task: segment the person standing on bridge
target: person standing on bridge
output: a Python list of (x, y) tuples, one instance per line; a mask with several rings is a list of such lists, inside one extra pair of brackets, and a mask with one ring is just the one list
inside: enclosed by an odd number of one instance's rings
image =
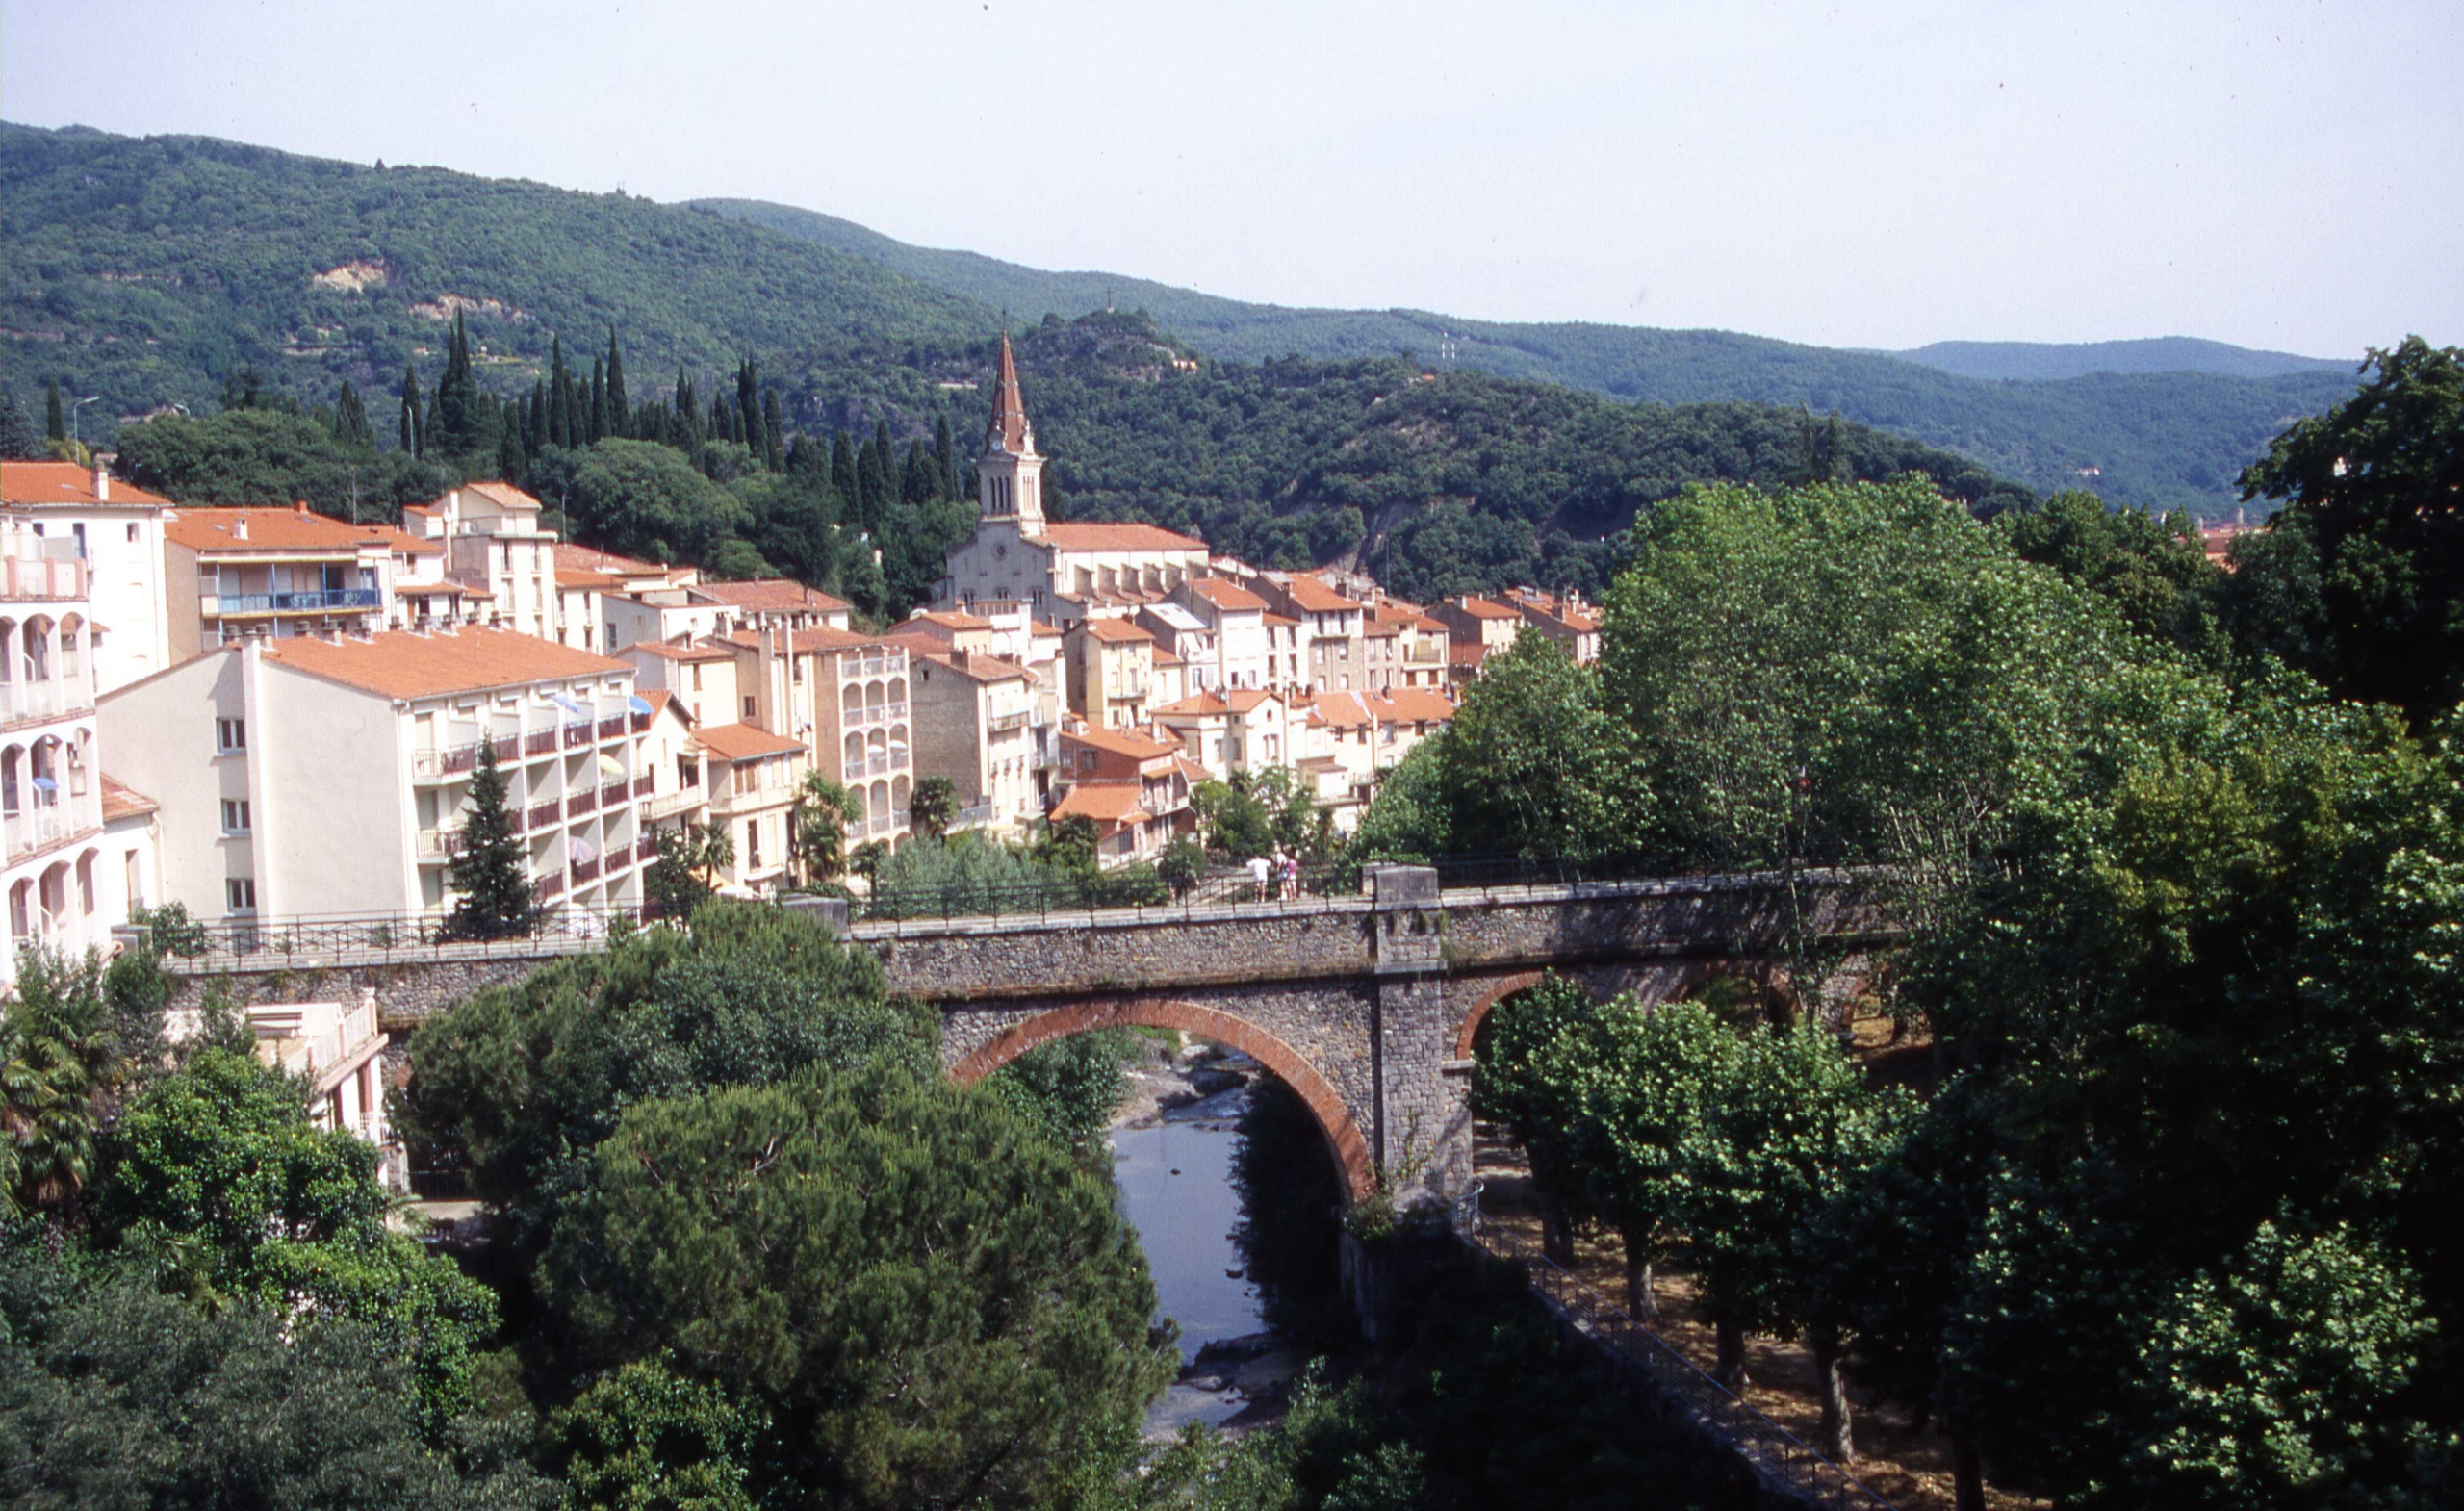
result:
[(1269, 895), (1270, 862), (1264, 856), (1252, 856), (1246, 863), (1255, 899), (1264, 899)]

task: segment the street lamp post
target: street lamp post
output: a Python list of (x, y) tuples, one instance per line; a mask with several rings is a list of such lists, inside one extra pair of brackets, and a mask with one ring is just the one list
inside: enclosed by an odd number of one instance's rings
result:
[(72, 442), (79, 442), (78, 420), (78, 411), (85, 405), (98, 400), (101, 396), (90, 396), (73, 401), (69, 407), (69, 418)]

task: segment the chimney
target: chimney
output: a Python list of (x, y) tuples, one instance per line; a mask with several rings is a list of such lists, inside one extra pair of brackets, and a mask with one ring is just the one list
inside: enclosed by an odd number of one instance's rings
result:
[(244, 542), (248, 540), (248, 523), (245, 511), (235, 513), (233, 535), (236, 540)]
[(305, 518), (310, 512), (309, 504), (303, 499), (295, 500), (295, 515)]
[(108, 468), (98, 464), (93, 470), (93, 491), (97, 500), (108, 502), (110, 499), (110, 476)]

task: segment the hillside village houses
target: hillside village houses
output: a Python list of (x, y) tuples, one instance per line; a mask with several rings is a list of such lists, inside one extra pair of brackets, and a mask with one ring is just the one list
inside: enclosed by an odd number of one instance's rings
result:
[(1348, 831), (1388, 769), (1449, 721), (1461, 685), (1527, 627), (1596, 658), (1598, 620), (1578, 599), (1526, 590), (1419, 606), (1351, 571), (1265, 572), (1152, 525), (1052, 522), (1013, 354), (1004, 341), (978, 473), (978, 528), (952, 551), (933, 606), (877, 633), (860, 627), (848, 602), (794, 581), (706, 582), (696, 569), (625, 557), (560, 540), (537, 499), (502, 482), (471, 482), (387, 524), (343, 522), (294, 508), (181, 506), (94, 470), (59, 463), (0, 463), (0, 521), (8, 532), (0, 663), (0, 804), (7, 807), (10, 942), (102, 943), (132, 909), (176, 899), (205, 918), (392, 913), (441, 916), (480, 740), (495, 742), (539, 895), (556, 908), (636, 908), (659, 832), (715, 822), (736, 853), (718, 883), (756, 893), (791, 880), (793, 803), (809, 773), (844, 784), (861, 806), (847, 843), (906, 843), (914, 784), (944, 777), (959, 793), (958, 829), (1015, 841), (1048, 819), (1088, 818), (1107, 863), (1149, 858), (1193, 827), (1196, 785), (1287, 767)]

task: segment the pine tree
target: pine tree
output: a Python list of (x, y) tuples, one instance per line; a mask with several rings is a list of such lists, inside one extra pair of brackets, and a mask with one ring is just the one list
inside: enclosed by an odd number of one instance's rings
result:
[(480, 940), (526, 935), (535, 925), (537, 909), (527, 874), (527, 846), (515, 834), (507, 803), (507, 782), (498, 764), (493, 738), (483, 738), (478, 748), (478, 763), (472, 780), (461, 845), (449, 863), (449, 884), (457, 895), (452, 910), (439, 932), (441, 939)]
[(621, 350), (615, 329), (611, 322), (606, 363), (606, 390), (610, 423), (608, 434), (621, 437), (629, 437), (634, 434), (633, 422), (623, 369)]
[(937, 417), (934, 448), (938, 473), (942, 499), (955, 501), (960, 496), (958, 473), (953, 433), (948, 414), (946, 409)]
[(66, 435), (62, 394), (58, 378), (54, 376), (49, 380), (46, 400), (46, 432), (48, 439), (55, 441), (65, 441)]
[(424, 456), (425, 441), (424, 426), (421, 401), (421, 390), (413, 368), (407, 361), (400, 391), (399, 441), (401, 448), (415, 457)]

